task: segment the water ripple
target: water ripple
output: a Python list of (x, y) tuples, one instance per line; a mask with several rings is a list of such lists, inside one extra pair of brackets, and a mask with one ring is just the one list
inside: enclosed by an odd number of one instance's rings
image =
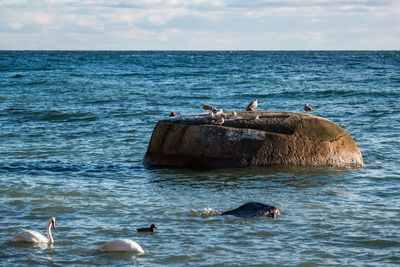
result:
[[(181, 51), (0, 51), (0, 242), (3, 246), (0, 255), (5, 265), (61, 265), (215, 266), (370, 265), (379, 266), (398, 265), (400, 260), (396, 253), (399, 246), (400, 205), (399, 190), (399, 99), (400, 56), (398, 51), (276, 51)], [(204, 171), (185, 169), (147, 170), (141, 165), (154, 125), (174, 111), (181, 115), (202, 112), (200, 103), (208, 103), (229, 110), (242, 110), (255, 98), (259, 100), (259, 109), (302, 112), (302, 103), (308, 103), (316, 109), (315, 115), (325, 117), (340, 125), (354, 137), (362, 153), (366, 167), (355, 170), (347, 170), (285, 167), (230, 169)], [(254, 218), (242, 219), (231, 216), (219, 216), (219, 212), (237, 207), (247, 201), (258, 201), (277, 206), (283, 215), (276, 218)], [(11, 235), (26, 228), (44, 233), (49, 216), (56, 216), (57, 226), (52, 232), (56, 241), (52, 248), (9, 242)], [(127, 253), (98, 253), (91, 249), (117, 238), (129, 238), (141, 244), (146, 253), (140, 256)], [(137, 227), (147, 227), (154, 222), (158, 228), (155, 234), (137, 233)]]

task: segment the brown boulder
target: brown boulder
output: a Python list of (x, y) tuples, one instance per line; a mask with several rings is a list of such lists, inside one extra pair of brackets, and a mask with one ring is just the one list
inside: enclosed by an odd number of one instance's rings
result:
[[(206, 114), (186, 115), (159, 121), (154, 130), (143, 163), (147, 167), (172, 167), (215, 168), (225, 168), (255, 166), (272, 166), (281, 165), (327, 167), (361, 167), (363, 163), (362, 156), (353, 138), (338, 125), (326, 119), (308, 114), (293, 113), (289, 112), (244, 111), (239, 113), (235, 119), (232, 115), (226, 119), (222, 126), (216, 125), (215, 120)], [(258, 119), (252, 118), (258, 114)]]

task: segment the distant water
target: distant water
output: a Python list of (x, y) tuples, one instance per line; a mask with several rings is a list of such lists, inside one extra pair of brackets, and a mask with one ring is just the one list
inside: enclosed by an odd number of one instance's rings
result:
[[(0, 266), (22, 266), (31, 265), (65, 266), (69, 265), (138, 266), (289, 266), (338, 266), (381, 266), (400, 265), (400, 51), (288, 52), (188, 52), (38, 51), (0, 51)], [(258, 99), (259, 109), (266, 110), (302, 112), (303, 103), (308, 103), (316, 110), (315, 115), (324, 117), (342, 126), (356, 141), (363, 155), (365, 167), (355, 170), (332, 170), (288, 167), (231, 169), (204, 171), (185, 169), (146, 170), (141, 164), (153, 129), (157, 121), (167, 117), (170, 112), (185, 114), (202, 112), (200, 103), (207, 103), (228, 110), (243, 110), (252, 99)], [(218, 211), (234, 208), (248, 201), (257, 201), (277, 206), (283, 215), (275, 219), (265, 218), (242, 219), (215, 215)], [(23, 229), (39, 230), (43, 233), (49, 216), (56, 216), (55, 243), (51, 248), (8, 242), (13, 234)], [(96, 253), (91, 249), (116, 238), (130, 238), (140, 243), (147, 254), (138, 256), (124, 253)], [(158, 227), (158, 234), (138, 234), (135, 229), (152, 223)]]

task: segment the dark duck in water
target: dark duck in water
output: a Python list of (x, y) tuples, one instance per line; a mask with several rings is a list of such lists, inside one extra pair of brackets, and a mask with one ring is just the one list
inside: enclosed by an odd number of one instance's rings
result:
[(137, 231), (140, 232), (154, 232), (154, 229), (158, 229), (157, 228), (153, 223), (150, 227), (146, 228), (138, 228)]

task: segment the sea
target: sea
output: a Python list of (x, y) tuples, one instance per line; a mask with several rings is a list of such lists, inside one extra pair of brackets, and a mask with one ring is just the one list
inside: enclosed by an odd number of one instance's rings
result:
[[(0, 51), (0, 266), (399, 266), (400, 260), (400, 51)], [(315, 109), (314, 115), (328, 119), (344, 128), (355, 140), (362, 154), (365, 166), (357, 169), (335, 169), (280, 166), (206, 170), (178, 168), (147, 169), (141, 164), (157, 121), (168, 118), (170, 113), (189, 114), (202, 113), (201, 103), (205, 103), (227, 111), (244, 110), (253, 99), (259, 100), (257, 110), (303, 112), (303, 104), (307, 103)], [(277, 218), (240, 218), (218, 215), (222, 211), (233, 209), (251, 200), (275, 206), (282, 212)], [(14, 234), (24, 230), (35, 230), (45, 234), (47, 222), (52, 215), (56, 218), (56, 228), (52, 229), (54, 244), (32, 244), (10, 241)], [(144, 254), (121, 252), (98, 253), (95, 248), (109, 241), (122, 238), (132, 239), (143, 247)], [(152, 225), (158, 227), (154, 233), (139, 233), (135, 229)]]

